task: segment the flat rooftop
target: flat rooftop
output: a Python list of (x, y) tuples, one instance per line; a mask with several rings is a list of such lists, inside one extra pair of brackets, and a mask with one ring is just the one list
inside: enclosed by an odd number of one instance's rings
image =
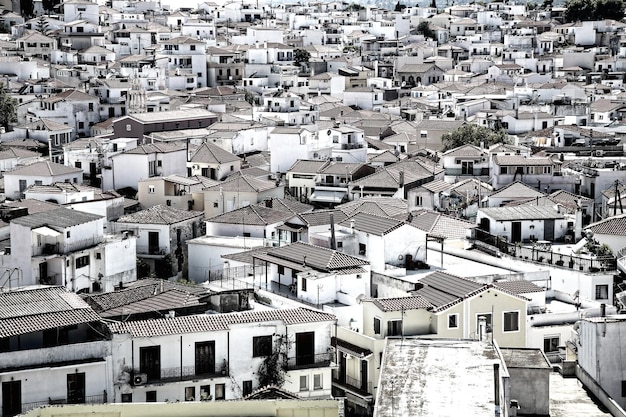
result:
[(421, 416), (435, 417), (440, 416), (486, 416), (493, 417), (495, 409), (494, 394), (494, 372), (493, 364), (501, 362), (493, 346), (485, 342), (465, 340), (427, 339), (408, 338), (388, 338), (386, 342), (378, 387), (374, 417)]

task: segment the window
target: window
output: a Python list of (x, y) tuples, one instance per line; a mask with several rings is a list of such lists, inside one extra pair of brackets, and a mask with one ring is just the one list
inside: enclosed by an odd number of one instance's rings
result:
[(513, 312), (504, 312), (503, 319), (504, 319), (503, 328), (504, 332), (519, 331), (519, 314), (518, 310)]
[(306, 278), (301, 278), (301, 291), (307, 291), (307, 282)]
[(449, 314), (448, 317), (448, 328), (458, 328), (459, 325), (458, 320), (459, 315), (457, 314)]
[(560, 337), (558, 336), (545, 336), (544, 339), (544, 353), (551, 353), (556, 352), (558, 351), (558, 347), (560, 344)]
[(595, 288), (595, 299), (598, 300), (604, 300), (608, 299), (608, 285), (602, 284), (604, 285), (596, 285)]
[(218, 202), (214, 202), (213, 205), (214, 208), (218, 208), (219, 207), (219, 203)]
[(195, 401), (195, 387), (191, 386), (193, 387), (185, 387), (185, 401)]
[(132, 403), (132, 393), (124, 393), (126, 394), (121, 394), (121, 402), (124, 403)]
[(374, 334), (380, 335), (381, 333), (381, 322), (379, 318), (374, 318)]
[(157, 391), (153, 391), (146, 391), (146, 402), (157, 402)]
[(155, 192), (155, 186), (153, 185), (149, 185), (148, 188), (148, 193), (150, 194), (154, 194)]
[(126, 131), (130, 132), (132, 129), (132, 128), (131, 124), (127, 124), (126, 127)]
[(300, 391), (307, 391), (308, 389), (308, 375), (301, 375), (299, 380), (300, 382)]
[(93, 103), (89, 103), (88, 106), (89, 111), (93, 111), (94, 109), (94, 105)]
[(243, 381), (243, 397), (245, 397), (252, 393), (252, 380), (247, 380)]
[(253, 337), (253, 357), (263, 357), (271, 355), (272, 351), (272, 338), (271, 334), (266, 336), (259, 336)]
[(34, 183), (34, 185), (39, 186), (43, 185), (42, 184), (42, 180), (35, 180)]
[(160, 379), (160, 345), (154, 346), (140, 347), (139, 358), (139, 372), (146, 374), (149, 381), (154, 380)]
[(84, 255), (86, 256), (83, 256), (76, 258), (76, 269), (81, 268), (89, 265), (89, 261), (90, 259), (89, 255)]
[(423, 196), (416, 196), (415, 199), (415, 205), (418, 206), (422, 206), (423, 204)]
[(280, 275), (284, 275), (285, 271), (284, 270), (284, 266), (280, 265), (278, 265), (278, 274)]
[(70, 238), (70, 232), (69, 229), (66, 233), (66, 238)]
[(322, 381), (322, 374), (314, 374), (313, 379), (314, 384), (313, 385), (313, 389), (316, 390), (323, 389)]
[(200, 401), (207, 401), (211, 399), (210, 390), (210, 385), (203, 385), (201, 386), (200, 387)]
[(366, 255), (366, 244), (359, 243), (359, 255)]
[(82, 168), (82, 163), (80, 161), (76, 161), (75, 163), (75, 167), (78, 168)]
[(101, 253), (99, 252), (98, 251), (95, 255), (96, 259), (100, 260), (101, 258)]
[(67, 374), (66, 380), (67, 392), (67, 402), (70, 404), (80, 404), (85, 403), (85, 372), (77, 373), (73, 373)]
[(402, 321), (400, 320), (391, 320), (387, 322), (387, 336), (395, 336), (402, 335)]
[(485, 328), (486, 333), (491, 333), (492, 331), (492, 317), (491, 313), (481, 313), (476, 315), (476, 332), (478, 335), (479, 323), (479, 319), (480, 317), (484, 317), (486, 322), (486, 330)]
[(225, 399), (225, 384), (221, 383), (223, 384), (216, 384), (215, 387), (215, 399), (217, 400), (221, 400)]

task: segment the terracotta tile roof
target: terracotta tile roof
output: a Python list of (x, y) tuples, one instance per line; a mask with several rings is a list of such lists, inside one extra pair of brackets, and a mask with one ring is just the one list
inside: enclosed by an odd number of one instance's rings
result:
[(592, 224), (585, 228), (590, 230), (597, 234), (603, 234), (619, 236), (626, 236), (626, 214), (623, 214), (608, 218)]
[(407, 217), (408, 211), (408, 206), (406, 200), (390, 197), (367, 197), (365, 198), (357, 199), (338, 206), (336, 207), (348, 216), (361, 212), (382, 216), (394, 217), (401, 216)]
[(241, 192), (246, 192), (257, 193), (273, 189), (277, 187), (274, 181), (270, 181), (246, 175), (236, 176), (228, 177), (224, 182), (215, 184), (205, 189), (208, 191), (215, 191), (221, 189), (222, 191)]
[(301, 242), (297, 242), (278, 248), (273, 248), (267, 253), (272, 257), (286, 260), (292, 262), (301, 264), (304, 266), (323, 271), (332, 271), (357, 267), (364, 265), (369, 265), (368, 261), (326, 248)]
[(428, 210), (412, 211), (412, 218), (409, 223), (415, 227), (428, 233), (430, 236), (441, 237), (448, 239), (463, 239), (467, 237), (467, 230), (478, 226), (474, 223), (440, 213)]
[(265, 225), (283, 222), (294, 216), (293, 213), (266, 207), (262, 205), (250, 205), (218, 215), (208, 219), (208, 222), (215, 223), (238, 224), (266, 226)]
[(18, 167), (5, 173), (5, 175), (34, 176), (52, 176), (72, 174), (82, 174), (82, 169), (67, 166), (47, 161), (38, 161), (40, 162), (35, 162), (28, 165)]
[(433, 180), (433, 181), (426, 183), (421, 186), (425, 189), (434, 193), (436, 193), (450, 189), (452, 186), (452, 184), (446, 182), (441, 180)]
[(512, 206), (502, 207), (482, 208), (478, 211), (483, 213), (483, 214), (490, 217), (496, 221), (536, 220), (557, 219), (562, 219), (565, 217), (562, 213), (558, 212), (551, 206), (521, 205), (523, 206)]
[(169, 318), (111, 323), (107, 324), (113, 334), (129, 334), (133, 337), (152, 337), (166, 335), (228, 330), (232, 324), (256, 323), (272, 321), (281, 321), (288, 325), (316, 323), (336, 320), (334, 315), (304, 308), (295, 309), (238, 312), (221, 314), (184, 316)]
[(379, 236), (383, 236), (399, 228), (405, 224), (406, 222), (385, 216), (375, 215), (363, 212), (357, 212), (356, 214), (344, 220), (339, 224), (345, 227), (350, 227), (353, 223), (356, 230)]
[[(163, 153), (185, 151), (184, 145), (177, 143), (160, 142), (156, 142), (152, 144), (137, 145), (137, 147), (129, 150), (125, 150), (125, 151), (117, 155), (126, 154), (141, 154), (145, 155), (159, 153)], [(114, 157), (118, 155), (112, 156)]]
[(40, 288), (21, 289), (13, 291), (0, 293), (0, 337), (7, 337), (55, 328), (96, 321), (101, 318), (77, 295), (69, 292), (62, 287), (38, 287)]
[(289, 168), (288, 172), (299, 173), (308, 173), (313, 174), (317, 173), (325, 166), (331, 163), (328, 161), (316, 160), (298, 160)]
[(62, 229), (99, 220), (103, 216), (96, 215), (67, 208), (58, 205), (57, 208), (53, 210), (42, 211), (13, 219), (12, 222), (26, 227), (35, 228), (43, 226), (48, 226), (52, 228), (58, 228)]
[(330, 225), (330, 215), (333, 214), (334, 222), (338, 223), (342, 221), (347, 217), (345, 213), (338, 209), (333, 209), (329, 210), (316, 210), (312, 212), (302, 213), (298, 216), (310, 227), (315, 226), (326, 225)]
[(512, 281), (499, 281), (494, 283), (494, 287), (499, 288), (509, 293), (514, 294), (524, 294), (538, 292), (544, 292), (544, 289), (529, 281), (523, 280), (514, 280)]
[(460, 156), (479, 157), (483, 157), (486, 155), (487, 151), (477, 146), (469, 144), (466, 144), (453, 149), (448, 151), (443, 154), (445, 156)]
[(203, 212), (199, 211), (192, 211), (182, 210), (174, 207), (163, 205), (157, 205), (144, 210), (143, 210), (120, 217), (116, 222), (121, 223), (157, 224), (161, 224), (170, 225), (195, 218), (199, 218), (203, 216)]
[(506, 186), (501, 188), (490, 195), (490, 198), (496, 197), (499, 198), (514, 198), (518, 199), (523, 198), (532, 198), (544, 196), (545, 194), (538, 191), (521, 182), (517, 181)]
[(390, 298), (378, 298), (373, 300), (374, 304), (382, 311), (386, 312), (391, 311), (396, 311), (420, 309), (430, 310), (434, 305), (424, 297), (420, 295), (412, 295), (414, 296)]
[(240, 161), (241, 158), (210, 142), (205, 142), (200, 146), (199, 146), (190, 158), (190, 162), (197, 163), (215, 163), (219, 164)]

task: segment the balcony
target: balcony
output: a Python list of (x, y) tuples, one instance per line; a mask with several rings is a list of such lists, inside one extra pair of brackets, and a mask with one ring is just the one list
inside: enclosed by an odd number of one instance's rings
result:
[(363, 148), (364, 145), (361, 143), (342, 143), (341, 145), (341, 149), (343, 150), (347, 150)]
[[(184, 381), (202, 379), (206, 379), (222, 377), (230, 376), (227, 367), (223, 369), (218, 366), (211, 372), (196, 372), (196, 366), (180, 366), (182, 367), (161, 368), (160, 373), (160, 377), (157, 378), (148, 376), (146, 383), (159, 383), (179, 381)], [(133, 376), (142, 375), (139, 370), (133, 370)]]
[(489, 168), (474, 168), (473, 170), (469, 170), (461, 168), (445, 168), (445, 175), (450, 176), (489, 176)]
[(329, 367), (333, 362), (334, 355), (328, 351), (324, 353), (298, 356), (299, 357), (290, 357), (287, 359), (286, 368), (288, 370), (293, 370), (311, 368), (316, 368)]
[(36, 408), (51, 405), (76, 404), (106, 404), (108, 401), (107, 391), (103, 391), (103, 393), (101, 394), (86, 396), (83, 398), (63, 398), (55, 399), (49, 398), (46, 400), (37, 402), (23, 403), (22, 406), (22, 413), (25, 413)]
[(170, 253), (170, 248), (166, 246), (160, 247), (162, 246), (140, 245), (136, 245), (136, 254), (139, 256), (147, 256), (162, 257)]
[(363, 381), (360, 379), (347, 376), (339, 375), (339, 371), (333, 371), (333, 384), (342, 389), (349, 391), (354, 394), (363, 397), (373, 397), (372, 388), (372, 383), (368, 381)]

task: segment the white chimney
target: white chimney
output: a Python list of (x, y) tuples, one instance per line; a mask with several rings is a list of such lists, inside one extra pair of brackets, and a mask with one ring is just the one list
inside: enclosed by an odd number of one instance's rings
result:
[(478, 319), (478, 340), (482, 341), (485, 340), (486, 332), (486, 317), (484, 316), (479, 316)]

